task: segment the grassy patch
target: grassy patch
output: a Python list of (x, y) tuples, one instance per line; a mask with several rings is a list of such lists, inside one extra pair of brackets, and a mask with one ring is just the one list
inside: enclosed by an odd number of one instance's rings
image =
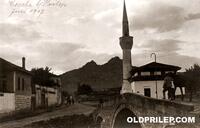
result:
[(92, 128), (94, 126), (94, 122), (92, 116), (78, 115), (74, 115), (72, 116), (66, 116), (53, 119), (51, 119), (47, 121), (42, 121), (34, 123), (31, 124), (24, 127), (22, 128), (90, 128), (88, 127)]
[(47, 108), (49, 109), (39, 108), (37, 109), (33, 111), (34, 110), (27, 109), (15, 111), (8, 113), (0, 114), (0, 123), (8, 121), (23, 119), (29, 117), (31, 117), (39, 115), (47, 112), (51, 112), (57, 109), (59, 109), (53, 106), (51, 107)]

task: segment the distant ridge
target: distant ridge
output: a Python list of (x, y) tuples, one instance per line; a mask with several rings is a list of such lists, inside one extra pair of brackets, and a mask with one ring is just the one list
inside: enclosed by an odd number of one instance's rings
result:
[(93, 60), (87, 63), (83, 66), (81, 68), (70, 71), (67, 72), (61, 75), (62, 85), (64, 86), (62, 86), (64, 90), (70, 93), (72, 93), (76, 91), (79, 84), (86, 84), (90, 85), (93, 89), (98, 90), (121, 87), (122, 79), (122, 60), (118, 57), (114, 57), (111, 59), (106, 63), (102, 65), (97, 65), (95, 61), (93, 61)]

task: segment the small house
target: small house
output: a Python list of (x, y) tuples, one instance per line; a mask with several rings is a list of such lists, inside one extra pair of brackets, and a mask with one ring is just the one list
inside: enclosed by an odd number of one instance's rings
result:
[(2, 113), (14, 111), (23, 110), (27, 109), (27, 110), (31, 109), (31, 101), (32, 91), (31, 86), (32, 88), (31, 80), (32, 76), (30, 72), (29, 71), (25, 69), (25, 59), (23, 56), (22, 61), (22, 65), (21, 67), (14, 64), (2, 58), (0, 58), (0, 113)]
[[(178, 70), (182, 69), (181, 68), (177, 66), (164, 64), (155, 62), (151, 62), (153, 63), (149, 63), (140, 67), (133, 68), (132, 71), (131, 84), (133, 93), (137, 93), (142, 95), (154, 98), (162, 99), (163, 97), (163, 88), (164, 78), (167, 73), (171, 73), (176, 74)], [(181, 93), (179, 88), (177, 88), (175, 94), (176, 95), (180, 95)], [(183, 93), (185, 93), (185, 89), (183, 89)]]
[(36, 107), (45, 107), (56, 106), (61, 104), (61, 81), (60, 77), (54, 74), (50, 74), (51, 76), (50, 78), (53, 84), (47, 85), (42, 85), (44, 86), (36, 84), (35, 87), (35, 93), (36, 103)]

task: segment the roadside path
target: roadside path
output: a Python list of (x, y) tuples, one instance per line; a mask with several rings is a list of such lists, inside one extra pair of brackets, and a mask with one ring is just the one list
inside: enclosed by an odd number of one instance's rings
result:
[(26, 118), (14, 121), (11, 121), (0, 123), (0, 128), (19, 128), (32, 123), (41, 121), (45, 121), (51, 119), (65, 116), (69, 115), (80, 114), (88, 115), (92, 113), (95, 109), (94, 107), (84, 105), (80, 104), (77, 104), (64, 108), (50, 112), (44, 113), (40, 115)]

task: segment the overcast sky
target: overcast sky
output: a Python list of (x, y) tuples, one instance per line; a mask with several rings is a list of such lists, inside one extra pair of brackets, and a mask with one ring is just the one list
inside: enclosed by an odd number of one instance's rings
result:
[[(123, 0), (50, 0), (50, 2), (57, 2), (56, 5), (47, 6), (48, 0), (0, 0), (0, 57), (1, 57), (18, 65), (21, 65), (21, 57), (26, 56), (26, 66), (29, 70), (34, 67), (41, 67), (48, 66), (52, 68), (55, 73), (60, 74), (73, 69), (79, 68), (89, 61), (94, 60), (98, 64), (102, 64), (106, 62), (111, 58), (118, 55), (121, 59), (121, 49), (119, 45), (119, 38), (121, 35), (121, 26), (123, 6)], [(156, 52), (158, 62), (180, 66), (184, 69), (189, 67), (195, 63), (200, 63), (200, 0), (126, 0), (128, 14), (130, 26), (130, 33), (134, 38), (134, 45), (132, 51), (132, 63), (136, 66), (140, 66), (153, 61), (150, 55), (152, 52)], [(40, 5), (36, 3), (40, 1)]]

